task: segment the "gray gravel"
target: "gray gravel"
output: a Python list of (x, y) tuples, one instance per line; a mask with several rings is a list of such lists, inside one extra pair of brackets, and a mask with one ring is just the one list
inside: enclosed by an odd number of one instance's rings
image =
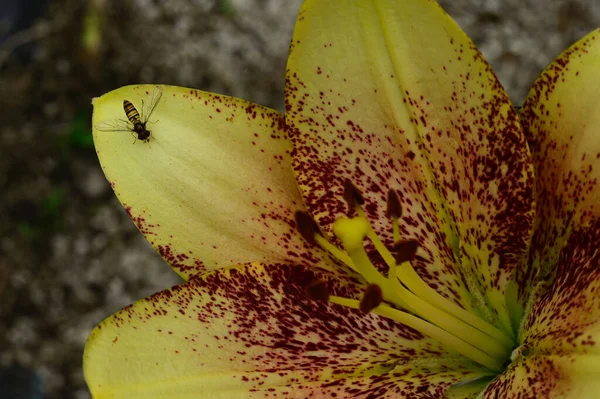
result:
[[(104, 33), (100, 55), (86, 55), (74, 49), (85, 10), (72, 1), (59, 0), (46, 21), (57, 21), (68, 8), (77, 16), (51, 34), (38, 40), (32, 63), (22, 68), (11, 58), (0, 73), (0, 86), (5, 95), (0, 98), (0, 109), (10, 111), (11, 118), (1, 117), (0, 134), (0, 265), (0, 368), (18, 364), (33, 368), (40, 374), (47, 398), (89, 398), (81, 373), (81, 355), (85, 339), (95, 324), (124, 305), (178, 282), (178, 278), (143, 239), (113, 196), (91, 149), (70, 150), (66, 163), (62, 148), (51, 144), (60, 139), (81, 110), (89, 112), (89, 98), (120, 85), (137, 82), (178, 84), (241, 97), (282, 110), (286, 54), (300, 0), (196, 0), (104, 2)], [(498, 74), (515, 104), (521, 103), (531, 83), (548, 62), (585, 33), (600, 25), (600, 6), (596, 0), (446, 0), (441, 3), (477, 43)], [(41, 229), (34, 240), (22, 230), (22, 221), (40, 209), (33, 206), (58, 187), (66, 194), (54, 227)]]

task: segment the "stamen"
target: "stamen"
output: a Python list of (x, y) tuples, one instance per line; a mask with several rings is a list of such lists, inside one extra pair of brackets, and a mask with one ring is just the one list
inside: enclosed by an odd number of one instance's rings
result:
[(394, 243), (400, 241), (400, 235), (399, 220), (402, 216), (402, 209), (398, 195), (393, 189), (388, 192), (387, 203), (386, 216), (392, 220), (393, 234)]
[(360, 302), (360, 310), (364, 312), (364, 313), (368, 313), (372, 310), (379, 306), (383, 301), (383, 294), (381, 289), (377, 284), (372, 284), (368, 286), (362, 299)]
[(366, 235), (371, 241), (388, 266), (390, 268), (396, 265), (394, 257), (391, 253), (385, 246), (379, 237), (372, 228), (368, 221), (367, 216), (359, 205), (357, 205), (356, 208), (358, 215), (357, 219), (363, 220), (366, 226)]
[(430, 304), (404, 287), (400, 283), (396, 286), (398, 294), (415, 314), (456, 336), (461, 336), (468, 337), (469, 341), (482, 350), (495, 357), (505, 357), (509, 356), (511, 349), (503, 345), (496, 340), (459, 319)]
[(335, 221), (333, 225), (333, 231), (340, 240), (356, 269), (370, 284), (376, 284), (382, 289), (384, 300), (391, 302), (401, 307), (407, 308), (405, 302), (398, 296), (390, 282), (386, 277), (382, 275), (372, 263), (365, 250), (363, 244), (365, 236), (372, 230), (367, 220), (362, 217), (348, 218), (342, 217)]
[(314, 237), (316, 241), (319, 246), (327, 251), (335, 258), (339, 260), (354, 270), (356, 270), (356, 268), (349, 256), (344, 252), (328, 241), (324, 237), (318, 234)]
[(401, 206), (400, 201), (397, 194), (393, 189), (388, 192), (387, 200), (386, 217), (391, 218), (389, 219), (396, 218), (400, 218), (402, 215), (402, 210)]
[(418, 244), (415, 240), (398, 241), (394, 246), (395, 260), (397, 267), (390, 266), (389, 279), (393, 281), (397, 278), (412, 292), (427, 302), (474, 327), (480, 331), (500, 341), (503, 345), (511, 347), (515, 342), (501, 330), (493, 326), (447, 299), (441, 295), (424, 282), (416, 272), (410, 262), (414, 257), (418, 248)]
[[(363, 268), (358, 266), (355, 256), (347, 246), (351, 242), (345, 243), (336, 230), (336, 223), (343, 220), (357, 220), (354, 230), (355, 234), (345, 233), (346, 239), (352, 239), (352, 246), (362, 245), (365, 232), (379, 253), (389, 266), (390, 270), (388, 280), (394, 287), (398, 287), (398, 279), (420, 298), (460, 320), (464, 321), (465, 327), (475, 327), (474, 334), (478, 330), (498, 340), (506, 347), (512, 347), (515, 343), (503, 331), (491, 325), (445, 298), (426, 284), (414, 270), (410, 262), (414, 256), (418, 246), (416, 241), (399, 241), (401, 253), (397, 254), (399, 263), (371, 227), (363, 210), (357, 205), (358, 218), (349, 219), (342, 218), (334, 223), (334, 233), (341, 239), (346, 250), (362, 275), (371, 283), (375, 283), (381, 286), (384, 292), (384, 299), (406, 309), (411, 309), (410, 305), (406, 305), (407, 298), (397, 294), (397, 289), (391, 288), (389, 284), (382, 283), (372, 273), (370, 269), (376, 270), (374, 266)], [(343, 233), (352, 227), (344, 225), (351, 222), (340, 222), (339, 232)], [(366, 253), (360, 255), (361, 259), (367, 257)], [(365, 270), (369, 275), (365, 275)]]
[[(308, 296), (315, 300), (325, 301), (357, 309), (365, 313), (372, 312), (399, 322), (417, 330), (493, 371), (501, 371), (515, 344), (513, 340), (500, 329), (469, 312), (440, 294), (421, 279), (411, 264), (418, 250), (418, 242), (414, 240), (401, 240), (399, 221), (403, 212), (398, 194), (392, 190), (388, 191), (386, 216), (392, 219), (394, 243), (392, 251), (388, 250), (371, 225), (362, 207), (365, 201), (358, 189), (348, 179), (344, 186), (344, 198), (349, 205), (348, 215), (357, 214), (354, 218), (343, 217), (333, 222), (333, 232), (342, 244), (343, 250), (332, 244), (318, 232), (317, 225), (306, 212), (296, 212), (296, 221), (299, 231), (308, 242), (318, 245), (360, 274), (369, 283), (361, 300), (331, 296), (327, 282), (320, 280), (311, 283), (306, 290)], [(365, 241), (367, 237), (389, 267), (388, 276), (383, 275), (372, 262), (365, 248)]]
[(399, 322), (416, 330), (442, 343), (445, 347), (449, 348), (494, 371), (499, 372), (503, 370), (504, 362), (491, 356), (474, 346), (439, 327), (436, 326), (422, 319), (417, 317), (393, 308), (387, 305), (382, 305), (372, 311), (372, 312)]
[[(503, 362), (491, 356), (463, 340), (449, 333), (441, 328), (413, 315), (393, 308), (386, 304), (382, 304), (371, 311), (371, 312), (391, 319), (414, 329), (438, 341), (445, 347), (455, 351), (476, 362), (494, 371), (499, 372), (503, 370)], [(330, 296), (330, 302), (335, 304), (360, 310), (360, 302), (357, 300), (335, 296)]]
[(415, 257), (418, 246), (418, 242), (414, 240), (408, 240), (404, 241), (400, 241), (395, 243), (393, 247), (394, 256), (396, 264), (399, 265), (411, 260)]
[(395, 261), (396, 265), (392, 266), (391, 266), (388, 274), (388, 278), (393, 282), (397, 281), (397, 272), (399, 268), (396, 266), (408, 261), (412, 260), (416, 254), (418, 247), (418, 243), (413, 240), (407, 240), (405, 241), (399, 241), (395, 243), (393, 248)]
[(461, 320), (480, 331), (497, 340), (506, 347), (512, 347), (514, 344), (513, 340), (509, 337), (501, 330), (493, 326), (444, 297), (424, 282), (416, 272), (408, 260), (396, 268), (396, 272), (401, 282), (411, 291), (416, 295), (435, 307), (440, 309)]
[(297, 211), (295, 214), (295, 219), (298, 230), (304, 239), (309, 243), (314, 245), (316, 244), (315, 235), (318, 231), (317, 226), (313, 219), (308, 213), (301, 211)]
[(328, 301), (330, 297), (330, 293), (328, 287), (328, 283), (324, 280), (317, 280), (312, 282), (307, 286), (305, 290), (308, 297), (313, 300), (318, 301)]
[(316, 223), (308, 213), (301, 211), (297, 211), (295, 214), (295, 218), (297, 229), (303, 238), (309, 243), (313, 245), (318, 245), (330, 253), (335, 258), (339, 260), (356, 271), (356, 269), (349, 256), (329, 242), (319, 233)]
[(363, 246), (350, 251), (348, 251), (351, 259), (356, 266), (358, 270), (369, 283), (379, 285), (383, 292), (383, 296), (385, 300), (403, 308), (409, 308), (405, 302), (398, 294), (389, 280), (380, 273), (371, 262)]
[(344, 192), (343, 197), (347, 203), (349, 208), (347, 214), (349, 218), (354, 215), (356, 210), (356, 206), (364, 204), (364, 198), (358, 189), (354, 185), (350, 180), (346, 179), (344, 186)]

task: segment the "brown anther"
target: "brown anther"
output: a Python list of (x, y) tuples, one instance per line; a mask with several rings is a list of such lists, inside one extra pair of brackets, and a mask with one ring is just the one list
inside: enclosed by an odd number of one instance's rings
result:
[(397, 266), (398, 265), (411, 260), (415, 257), (418, 247), (418, 242), (414, 240), (407, 240), (405, 241), (400, 241), (395, 243), (392, 249)]
[(359, 305), (360, 310), (365, 313), (368, 313), (379, 306), (383, 301), (383, 296), (381, 288), (375, 284), (370, 284), (366, 289), (363, 297)]
[(387, 200), (386, 217), (390, 218), (400, 218), (402, 215), (402, 209), (399, 198), (395, 190), (389, 190), (388, 193)]
[(330, 294), (327, 281), (321, 279), (312, 282), (307, 286), (305, 290), (308, 297), (313, 300), (318, 301), (328, 301)]
[(297, 211), (295, 214), (295, 218), (297, 229), (304, 239), (309, 243), (315, 245), (316, 243), (315, 239), (315, 235), (318, 231), (316, 223), (308, 213), (303, 211)]
[(360, 192), (349, 179), (345, 179), (344, 188), (343, 198), (347, 203), (349, 208), (348, 211), (348, 215), (349, 217), (353, 216), (355, 212), (355, 208), (356, 204), (360, 205), (364, 204), (364, 198)]

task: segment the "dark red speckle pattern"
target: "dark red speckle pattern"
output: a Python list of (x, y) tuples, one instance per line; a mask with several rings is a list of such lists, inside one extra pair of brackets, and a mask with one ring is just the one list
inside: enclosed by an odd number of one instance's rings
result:
[(526, 358), (520, 358), (509, 366), (505, 372), (497, 378), (488, 386), (483, 395), (484, 399), (532, 399), (555, 398), (591, 398), (596, 397), (597, 391), (591, 392), (582, 385), (578, 386), (578, 382), (571, 379), (573, 373), (570, 369), (577, 358), (572, 357), (544, 356), (530, 356)]
[[(164, 94), (155, 115), (160, 121), (154, 130), (155, 146), (135, 150), (109, 141), (99, 156), (107, 177), (132, 220), (160, 255), (185, 279), (212, 269), (253, 261), (277, 261), (320, 265), (328, 258), (322, 252), (313, 250), (297, 233), (294, 212), (304, 209), (290, 164), (291, 144), (285, 132), (283, 116), (275, 111), (242, 100), (196, 90), (164, 86)], [(103, 135), (106, 140), (118, 140), (117, 135)], [(111, 158), (105, 161), (102, 154), (110, 154)]]
[(567, 245), (560, 251), (559, 258), (555, 266), (553, 283), (549, 283), (549, 287), (539, 298), (533, 307), (524, 327), (524, 346), (543, 353), (595, 352), (597, 343), (600, 317), (600, 252), (598, 248), (600, 233), (600, 220), (596, 220), (593, 225), (571, 232)]
[[(597, 80), (597, 60), (594, 68), (590, 48), (597, 54), (600, 40), (600, 34), (597, 30), (567, 50), (548, 67), (533, 86), (523, 107), (521, 117), (534, 160), (536, 176), (537, 217), (530, 264), (520, 277), (523, 293), (536, 283), (550, 277), (559, 256), (561, 247), (568, 241), (573, 229), (583, 228), (598, 218), (600, 207), (598, 184), (600, 149), (597, 121), (598, 106), (596, 102), (597, 90), (587, 82)], [(561, 95), (566, 91), (570, 92), (568, 96)]]
[[(365, 209), (376, 230), (388, 246), (392, 245), (391, 224), (385, 216), (387, 195), (390, 188), (398, 192), (404, 213), (401, 221), (403, 239), (416, 239), (421, 245), (415, 261), (416, 270), (430, 286), (469, 309), (472, 304), (471, 292), (487, 293), (495, 291), (503, 295), (505, 283), (526, 252), (533, 219), (533, 169), (520, 124), (510, 102), (489, 66), (475, 47), (448, 19), (438, 27), (426, 21), (439, 20), (441, 11), (437, 6), (423, 13), (412, 15), (416, 7), (399, 2), (394, 5), (399, 18), (379, 8), (378, 2), (363, 2), (360, 7), (346, 4), (343, 11), (315, 12), (310, 8), (305, 8), (296, 28), (297, 32), (313, 32), (309, 40), (293, 40), (286, 82), (286, 125), (294, 145), (293, 164), (307, 206), (321, 227), (328, 232), (334, 220), (348, 211), (342, 196), (346, 178), (355, 184), (365, 198)], [(343, 12), (344, 25), (341, 32), (319, 35), (321, 27), (329, 24), (327, 17)], [(490, 304), (495, 312), (505, 312), (503, 303)], [(364, 22), (369, 18), (378, 18), (377, 24)], [(435, 53), (423, 54), (427, 48), (435, 48)], [(352, 54), (351, 61), (339, 54)]]
[[(522, 355), (486, 388), (485, 398), (536, 398), (572, 394), (569, 371), (576, 358), (569, 354), (595, 352), (597, 323), (600, 318), (600, 276), (598, 242), (600, 227), (596, 169), (600, 147), (586, 128), (591, 110), (576, 111), (579, 103), (562, 102), (561, 89), (583, 80), (591, 70), (578, 64), (596, 44), (598, 33), (574, 46), (549, 67), (533, 89), (521, 115), (538, 177), (534, 194), (533, 170), (521, 126), (493, 72), (472, 44), (455, 31), (453, 25), (434, 27), (405, 16), (401, 27), (374, 3), (361, 3), (363, 8), (344, 7), (346, 31), (308, 38), (295, 35), (286, 83), (286, 119), (276, 121), (271, 139), (291, 138), (294, 150), (273, 156), (278, 164), (292, 160), (304, 200), (323, 231), (330, 232), (333, 220), (349, 211), (343, 197), (344, 182), (351, 181), (365, 199), (364, 208), (377, 231), (391, 248), (391, 226), (385, 216), (387, 192), (398, 192), (403, 211), (402, 238), (417, 240), (420, 246), (413, 264), (430, 286), (470, 310), (474, 305), (470, 292), (504, 294), (506, 280), (516, 271), (520, 284), (520, 299), (525, 303), (534, 283), (546, 282), (524, 325)], [(333, 265), (328, 271), (315, 266), (323, 262), (318, 252), (298, 243), (292, 207), (254, 202), (260, 212), (238, 222), (263, 224), (262, 230), (250, 230), (254, 245), (283, 249), (283, 259), (297, 264), (247, 264), (198, 275), (208, 267), (192, 253), (155, 232), (163, 227), (150, 213), (125, 206), (133, 221), (177, 271), (194, 276), (188, 283), (159, 293), (126, 308), (102, 324), (91, 337), (96, 343), (86, 355), (108, 357), (115, 364), (167, 364), (177, 377), (212, 375), (226, 370), (232, 386), (241, 386), (258, 398), (439, 398), (451, 384), (473, 375), (463, 367), (447, 367), (434, 360), (449, 356), (439, 345), (411, 329), (375, 315), (307, 299), (306, 288), (315, 281), (327, 282), (330, 294), (360, 299), (365, 287)], [(242, 108), (249, 122), (262, 111), (222, 97), (192, 91), (183, 96), (213, 108), (206, 120), (237, 121)], [(320, 31), (303, 25), (327, 26), (327, 11), (314, 15), (307, 7), (300, 13), (297, 32)], [(121, 387), (118, 376), (88, 383), (97, 390)], [(539, 204), (531, 255), (527, 264), (527, 251), (533, 225), (534, 195)], [(128, 348), (140, 342), (153, 342), (153, 350), (143, 351), (130, 358)], [(396, 53), (389, 37), (402, 37), (417, 37)], [(364, 62), (347, 68), (340, 62), (339, 50)], [(143, 374), (152, 383), (174, 376), (162, 375), (160, 367)], [(420, 56), (431, 39), (440, 58)], [(364, 22), (369, 12), (381, 19), (381, 25)], [(494, 312), (503, 312), (503, 304), (486, 303)], [(273, 221), (284, 228), (272, 237)], [(263, 188), (271, 194), (278, 190), (270, 185)], [(255, 146), (260, 135), (250, 138)], [(289, 203), (300, 208), (297, 198)], [(429, 32), (417, 32), (425, 25)]]
[[(320, 270), (280, 264), (268, 265), (253, 264), (213, 272), (185, 284), (156, 294), (125, 309), (105, 322), (101, 331), (96, 331), (96, 352), (91, 356), (111, 356), (110, 362), (141, 362), (152, 364), (168, 361), (176, 363), (178, 354), (184, 354), (185, 369), (173, 371), (178, 377), (210, 375), (221, 370), (236, 370), (225, 383), (232, 386), (240, 385), (264, 398), (305, 398), (310, 397), (337, 398), (438, 398), (450, 384), (472, 374), (461, 366), (451, 369), (441, 366), (424, 367), (429, 358), (432, 365), (441, 356), (447, 356), (437, 345), (413, 330), (384, 318), (340, 306), (307, 300), (304, 289), (313, 281), (320, 279), (332, 282), (331, 289), (333, 294), (359, 298), (364, 288), (346, 276)], [(126, 348), (136, 342), (153, 342), (152, 350), (144, 351), (132, 359)], [(149, 371), (142, 376), (155, 383), (164, 377)], [(92, 385), (111, 389), (104, 381), (91, 381)], [(165, 348), (176, 348), (177, 353), (165, 352)]]
[(522, 119), (534, 159), (536, 169), (537, 215), (529, 268), (524, 270), (519, 279), (522, 294), (525, 298), (535, 284), (542, 288), (534, 292), (539, 295), (525, 323), (523, 335), (525, 346), (535, 353), (555, 354), (596, 352), (600, 315), (600, 191), (598, 187), (600, 150), (597, 93), (596, 85), (589, 83), (598, 81), (600, 42), (600, 30), (597, 30), (567, 50), (552, 63), (534, 85), (522, 110)]

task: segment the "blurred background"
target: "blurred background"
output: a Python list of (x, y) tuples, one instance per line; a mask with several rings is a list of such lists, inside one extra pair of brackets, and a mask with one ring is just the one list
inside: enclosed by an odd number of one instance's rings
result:
[[(284, 75), (288, 44), (301, 0), (0, 0), (0, 398), (90, 398), (82, 374), (82, 352), (88, 334), (100, 320), (135, 300), (178, 282), (178, 278), (146, 242), (118, 203), (103, 175), (94, 152), (90, 128), (91, 98), (118, 87), (135, 83), (160, 83), (187, 86), (244, 98), (282, 111)], [(600, 4), (595, 0), (441, 0), (443, 6), (469, 34), (493, 66), (516, 105), (521, 103), (535, 77), (556, 55), (586, 33), (600, 25)]]

